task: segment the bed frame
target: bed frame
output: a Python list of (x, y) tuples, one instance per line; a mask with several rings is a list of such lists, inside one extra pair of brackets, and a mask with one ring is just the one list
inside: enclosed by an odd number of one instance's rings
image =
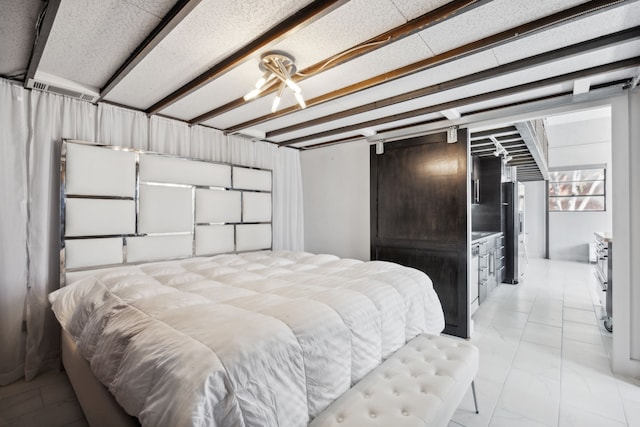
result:
[(91, 427), (109, 427), (113, 426), (128, 427), (140, 426), (138, 419), (126, 413), (104, 385), (95, 378), (86, 359), (82, 356), (72, 336), (63, 329), (62, 334), (62, 362), (87, 421)]
[[(62, 143), (61, 162), (60, 213), (60, 285), (64, 287), (69, 277), (100, 268), (154, 261), (272, 249), (272, 170), (185, 158), (140, 150), (103, 145), (84, 141), (66, 140)], [(139, 425), (137, 419), (126, 414), (106, 388), (93, 376), (88, 363), (79, 352), (73, 338), (63, 329), (62, 336), (62, 362), (90, 426)]]

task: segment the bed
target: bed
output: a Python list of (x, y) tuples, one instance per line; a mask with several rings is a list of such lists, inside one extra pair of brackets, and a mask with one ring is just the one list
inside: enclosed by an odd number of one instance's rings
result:
[(429, 278), (421, 272), (392, 263), (360, 261), (300, 252), (272, 251), (272, 171), (198, 161), (67, 140), (63, 147), (61, 203), (61, 288), (50, 295), (51, 306), (63, 329), (63, 362), (90, 423), (108, 425), (136, 422), (151, 426), (216, 425), (227, 426), (303, 426), (409, 340), (423, 333), (439, 334), (445, 324), (440, 303)]

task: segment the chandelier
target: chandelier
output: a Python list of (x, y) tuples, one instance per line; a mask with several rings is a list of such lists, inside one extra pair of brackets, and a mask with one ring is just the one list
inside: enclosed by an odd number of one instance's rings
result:
[(277, 93), (272, 105), (271, 112), (273, 113), (277, 111), (284, 91), (287, 87), (292, 91), (295, 98), (302, 109), (306, 108), (306, 104), (302, 96), (300, 87), (290, 77), (295, 74), (297, 70), (292, 56), (283, 52), (277, 51), (271, 51), (263, 54), (260, 59), (259, 68), (263, 73), (256, 83), (255, 88), (244, 96), (244, 100), (248, 101), (255, 98), (268, 88), (275, 84), (279, 84)]

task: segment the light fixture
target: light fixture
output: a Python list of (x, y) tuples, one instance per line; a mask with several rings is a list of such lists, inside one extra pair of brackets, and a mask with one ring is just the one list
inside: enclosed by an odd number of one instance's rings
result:
[(271, 51), (263, 54), (260, 59), (259, 68), (263, 73), (256, 83), (254, 88), (244, 96), (244, 100), (248, 101), (255, 98), (270, 86), (267, 83), (274, 81), (275, 84), (279, 80), (279, 86), (271, 108), (272, 113), (276, 112), (280, 104), (283, 93), (287, 86), (292, 91), (296, 100), (302, 109), (306, 108), (306, 104), (302, 96), (300, 87), (292, 80), (292, 75), (296, 74), (296, 68), (293, 57), (286, 53), (278, 51)]
[(508, 155), (508, 151), (502, 146), (495, 136), (492, 135), (488, 138), (494, 143), (495, 147), (493, 154), (496, 157), (502, 156), (506, 156)]
[(578, 95), (583, 94), (589, 92), (591, 83), (591, 79), (589, 77), (585, 78), (579, 79), (574, 80), (573, 93), (574, 95)]
[(461, 118), (461, 115), (459, 111), (454, 108), (450, 109), (446, 109), (439, 112), (444, 115), (448, 120), (456, 120)]
[(452, 126), (447, 129), (447, 143), (455, 143), (458, 141), (457, 136), (457, 128), (456, 126)]
[(375, 136), (377, 133), (376, 131), (370, 128), (364, 128), (359, 130), (359, 133), (367, 138)]
[(384, 154), (384, 141), (382, 140), (376, 142), (376, 154), (379, 155)]

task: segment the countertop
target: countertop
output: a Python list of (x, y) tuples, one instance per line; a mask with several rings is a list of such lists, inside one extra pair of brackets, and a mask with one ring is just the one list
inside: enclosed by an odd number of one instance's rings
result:
[(501, 232), (497, 231), (476, 231), (471, 233), (471, 238), (472, 242), (478, 242), (484, 239), (498, 235), (502, 234)]
[(612, 243), (613, 239), (612, 233), (608, 232), (594, 232), (595, 236), (600, 240), (606, 243)]

